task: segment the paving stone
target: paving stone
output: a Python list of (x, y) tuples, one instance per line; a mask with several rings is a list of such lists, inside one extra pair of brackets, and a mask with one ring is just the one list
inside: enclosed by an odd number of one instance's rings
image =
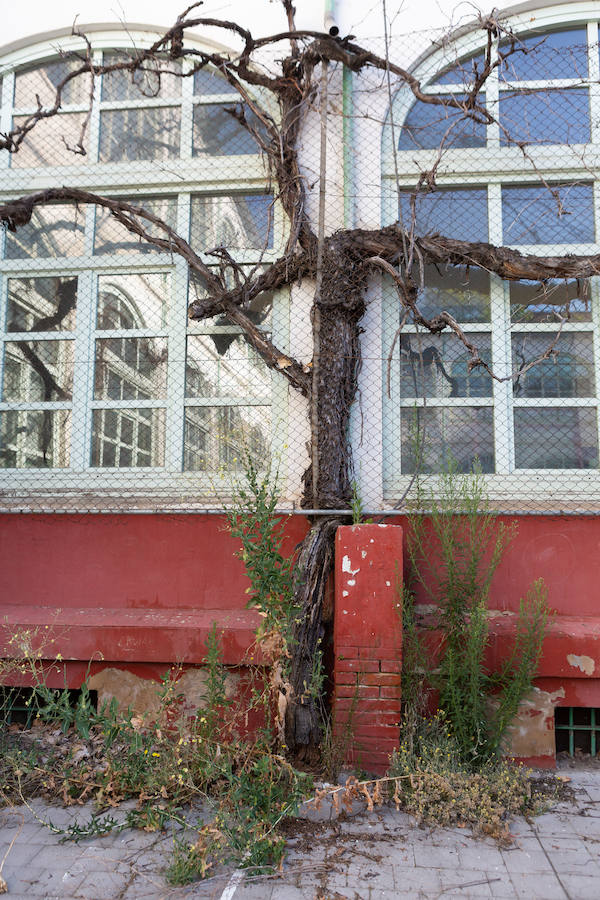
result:
[(511, 876), (515, 890), (516, 896), (528, 900), (571, 900), (566, 893), (558, 880), (554, 874), (550, 875), (540, 873), (534, 874), (513, 873)]
[(434, 868), (457, 868), (460, 864), (458, 852), (456, 848), (434, 846), (426, 847), (421, 845), (414, 848), (415, 863), (417, 867)]
[(528, 851), (523, 850), (507, 851), (502, 851), (503, 860), (507, 870), (511, 873), (543, 873), (552, 871), (552, 866), (545, 852), (541, 849)]
[(598, 878), (575, 874), (565, 874), (561, 873), (560, 879), (570, 898), (576, 898), (576, 900), (597, 900), (599, 893), (599, 885)]

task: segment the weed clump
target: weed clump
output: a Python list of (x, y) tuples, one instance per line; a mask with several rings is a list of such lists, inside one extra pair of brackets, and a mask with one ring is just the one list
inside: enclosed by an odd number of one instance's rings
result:
[[(506, 525), (491, 511), (480, 471), (461, 476), (451, 469), (439, 479), (438, 493), (417, 488), (417, 509), (410, 515), (407, 544), (410, 572), (408, 584), (400, 588), (404, 641), (403, 666), (403, 694), (408, 717), (423, 715), (428, 701), (423, 686), (424, 676), (451, 733), (456, 756), (462, 767), (478, 772), (500, 754), (508, 726), (517, 714), (519, 705), (531, 689), (541, 655), (549, 612), (543, 580), (533, 582), (515, 618), (515, 636), (511, 651), (498, 671), (489, 668), (489, 592), (493, 577), (516, 530), (514, 525)], [(420, 613), (417, 597), (426, 602), (427, 616)]]

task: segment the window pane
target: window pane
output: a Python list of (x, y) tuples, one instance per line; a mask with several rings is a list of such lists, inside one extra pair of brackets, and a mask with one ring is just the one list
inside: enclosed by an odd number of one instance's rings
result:
[(81, 256), (83, 252), (84, 212), (71, 205), (49, 205), (35, 208), (29, 223), (19, 228), (15, 233), (7, 231), (5, 253), (6, 259), (68, 257)]
[(5, 347), (2, 397), (3, 401), (29, 402), (70, 400), (72, 396), (74, 347), (74, 341), (52, 341), (6, 342)]
[(236, 88), (232, 85), (221, 75), (217, 73), (214, 69), (207, 68), (203, 68), (194, 73), (194, 95), (208, 95), (231, 94), (238, 97), (240, 96)]
[(15, 410), (0, 413), (0, 468), (63, 468), (69, 466), (69, 459), (71, 428), (71, 410)]
[[(538, 363), (513, 382), (514, 397), (592, 397), (595, 393), (593, 338), (590, 333), (579, 334), (563, 332), (550, 358)], [(551, 333), (539, 334), (518, 333), (512, 335), (512, 359), (513, 371), (523, 368), (530, 362), (541, 356), (549, 347), (555, 336)]]
[(127, 409), (111, 410), (93, 409), (92, 428), (92, 444), (91, 465), (95, 467), (114, 467), (119, 468), (142, 467), (164, 466), (165, 435), (165, 409), (135, 409)]
[[(273, 305), (274, 291), (265, 291), (253, 299), (244, 307), (244, 311), (253, 323), (265, 329), (269, 329), (271, 325), (271, 314)], [(190, 305), (194, 300), (206, 298), (209, 294), (204, 281), (195, 272), (190, 272), (188, 299)], [(219, 329), (223, 327), (230, 328), (232, 324), (225, 314), (209, 317), (199, 320), (195, 320), (202, 328)], [(226, 274), (226, 283), (234, 287), (230, 269)], [(249, 271), (253, 266), (241, 266), (243, 272)], [(260, 270), (265, 268), (260, 266)]]
[(424, 286), (419, 289), (417, 305), (421, 314), (428, 318), (438, 315), (443, 310), (447, 311), (459, 322), (488, 322), (490, 318), (490, 282), (489, 273), (477, 268), (468, 270), (456, 267), (439, 268), (433, 265), (425, 265), (424, 270)]
[(160, 107), (158, 108), (139, 108), (123, 110), (108, 110), (101, 113), (100, 146), (99, 158), (101, 162), (110, 162), (172, 159), (179, 156), (180, 132), (180, 107)]
[(502, 206), (504, 243), (509, 244), (573, 244), (594, 242), (594, 217), (592, 184), (573, 184), (569, 185), (551, 185), (553, 194), (544, 186), (502, 187)]
[[(449, 235), (458, 240), (479, 241), (488, 241), (487, 203), (487, 190), (482, 188), (466, 189), (441, 190), (430, 193), (420, 192), (416, 199), (416, 214), (415, 235), (422, 235), (434, 233)], [(409, 191), (400, 191), (399, 198), (401, 220), (406, 230), (410, 228), (412, 217)]]
[[(25, 71), (18, 71), (15, 77), (15, 90), (14, 101), (15, 107), (36, 109), (38, 105), (37, 94), (43, 107), (51, 107), (55, 104), (57, 86), (69, 73), (81, 67), (82, 63), (78, 61), (56, 60), (39, 67)], [(71, 79), (63, 89), (61, 97), (62, 105), (75, 104), (83, 104), (88, 105), (90, 100), (90, 74), (86, 73), (75, 78)]]
[[(499, 70), (500, 78), (504, 80), (539, 80), (572, 78), (577, 79), (587, 78), (588, 72), (587, 49), (587, 35), (585, 27), (566, 31), (538, 34), (523, 38), (516, 39), (515, 44), (516, 52), (503, 61)], [(508, 48), (504, 44), (503, 51)]]
[(210, 335), (188, 337), (186, 369), (186, 397), (233, 397), (258, 399), (270, 396), (271, 384), (270, 371), (259, 355), (252, 349), (243, 336), (234, 334), (215, 333)]
[[(73, 150), (81, 139), (81, 129), (85, 116), (77, 113), (63, 113), (50, 118), (40, 120), (28, 134), (19, 150), (11, 155), (11, 168), (24, 168), (80, 165), (90, 163), (89, 157)], [(25, 121), (24, 117), (15, 116), (12, 124), (17, 127)]]
[(581, 469), (596, 468), (598, 464), (598, 451), (596, 410), (588, 408), (560, 408), (540, 409), (518, 408), (514, 410), (515, 445), (516, 469)]
[(167, 365), (167, 338), (107, 338), (96, 340), (95, 360), (94, 399), (128, 400), (133, 399), (163, 399), (166, 395)]
[[(454, 333), (437, 335), (425, 334), (413, 335), (403, 334), (400, 339), (400, 393), (403, 398), (436, 397), (490, 397), (492, 392), (492, 379), (484, 369), (478, 368), (469, 373), (468, 369), (469, 353)], [(481, 334), (473, 335), (466, 334), (467, 339), (476, 345), (482, 357), (489, 365), (491, 361), (491, 344), (490, 335)]]
[(191, 235), (192, 242), (197, 252), (202, 252), (221, 246), (231, 249), (260, 249), (273, 247), (272, 196), (264, 194), (257, 195), (215, 196), (198, 196), (192, 198)]
[(542, 284), (530, 282), (510, 282), (511, 321), (516, 323), (525, 322), (557, 322), (556, 314), (574, 321), (591, 321), (590, 283), (587, 279), (579, 281), (572, 279), (567, 281), (554, 279), (546, 281)]
[(431, 82), (431, 84), (463, 84), (467, 85), (473, 83), (477, 73), (481, 73), (484, 63), (484, 58), (482, 54), (478, 54), (463, 60), (455, 64)]
[(582, 144), (590, 142), (590, 120), (589, 95), (587, 90), (548, 90), (529, 93), (517, 92), (502, 93), (500, 97), (499, 118), (501, 127), (500, 138), (501, 144), (505, 146), (511, 142), (520, 141), (537, 144)]
[[(260, 152), (260, 147), (254, 138), (226, 109), (231, 107), (213, 104), (202, 104), (194, 106), (193, 121), (193, 155), (207, 154), (212, 155), (235, 155), (256, 154)], [(246, 119), (258, 132), (263, 130), (262, 124), (253, 113), (245, 110)]]
[(141, 328), (160, 330), (166, 327), (170, 292), (170, 275), (166, 273), (146, 273), (141, 275), (110, 275), (100, 276), (98, 280), (98, 301), (97, 328), (101, 330)]
[[(107, 73), (102, 76), (102, 101), (122, 101), (129, 100), (142, 101), (144, 97), (165, 99), (178, 98), (181, 93), (181, 79), (178, 74), (182, 71), (180, 62), (173, 60), (160, 60), (152, 59), (143, 63), (143, 67), (133, 72), (125, 71), (118, 71), (111, 73)], [(119, 62), (135, 59), (135, 53), (131, 56), (126, 53), (104, 53), (104, 65), (112, 65)]]
[(223, 406), (221, 407), (187, 407), (185, 417), (184, 456), (184, 469), (195, 471), (241, 471), (244, 467), (244, 454), (249, 453), (258, 467), (267, 465), (271, 438), (271, 409), (267, 406)]
[(43, 331), (72, 330), (75, 325), (75, 311), (77, 296), (77, 278), (47, 276), (35, 278), (11, 278), (8, 282), (7, 331)]
[[(109, 210), (101, 207), (96, 207), (96, 217), (94, 247), (94, 254), (111, 253), (143, 253), (160, 252), (160, 248), (154, 246), (136, 235), (131, 233), (120, 223), (116, 220)], [(176, 228), (177, 202), (176, 197), (160, 197), (152, 198), (135, 196), (120, 198), (136, 207), (140, 207), (162, 220), (172, 229)], [(152, 236), (165, 237), (165, 233), (142, 218), (141, 223), (145, 230)]]
[[(411, 108), (402, 127), (398, 145), (399, 150), (437, 149), (443, 141), (446, 148), (484, 147), (486, 143), (486, 126), (473, 120), (455, 108), (417, 102)], [(463, 95), (440, 95), (440, 99), (448, 99), (452, 96), (458, 100), (464, 100)], [(485, 105), (485, 98), (482, 94), (480, 104)]]
[(484, 407), (472, 408), (451, 408), (403, 409), (401, 413), (402, 441), (402, 472), (413, 473), (417, 467), (422, 473), (438, 473), (447, 468), (452, 461), (460, 473), (469, 472), (477, 460), (483, 472), (494, 472), (493, 416), (491, 408)]

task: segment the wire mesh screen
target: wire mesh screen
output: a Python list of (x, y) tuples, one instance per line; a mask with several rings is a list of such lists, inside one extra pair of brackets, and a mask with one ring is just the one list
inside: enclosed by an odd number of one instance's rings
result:
[[(158, 59), (136, 71), (97, 72), (132, 57), (100, 45), (92, 50), (96, 70), (63, 83), (78, 61), (60, 57), (5, 71), (2, 80), (2, 132), (24, 125), (27, 132), (17, 150), (0, 152), (0, 203), (63, 184), (104, 196), (108, 204), (55, 201), (36, 206), (28, 223), (2, 233), (0, 268), (1, 295), (0, 505), (3, 510), (58, 511), (202, 510), (223, 508), (249, 463), (278, 477), (282, 508), (313, 507), (304, 474), (314, 460), (313, 448), (330, 424), (315, 403), (280, 373), (294, 363), (310, 382), (315, 364), (315, 278), (291, 279), (285, 288), (250, 291), (241, 308), (246, 324), (210, 304), (215, 278), (231, 289), (254, 282), (287, 253), (296, 226), (282, 210), (280, 183), (261, 153), (277, 108), (269, 96), (241, 94), (223, 75), (207, 65), (188, 77), (188, 61)], [(456, 241), (513, 248), (533, 257), (597, 254), (600, 201), (595, 175), (600, 144), (600, 67), (596, 24), (585, 24), (509, 43), (500, 35), (493, 67), (473, 102), (472, 89), (485, 63), (477, 35), (435, 51), (417, 72), (429, 104), (404, 85), (366, 72), (354, 77), (332, 65), (305, 115), (297, 145), (310, 225), (319, 232), (319, 196), (326, 236), (358, 226), (372, 231), (400, 222), (399, 275), (416, 285), (416, 306), (411, 312), (394, 277), (372, 266), (367, 284), (357, 388), (347, 435), (351, 486), (338, 505), (349, 509), (352, 492), (365, 511), (403, 510), (417, 478), (434, 480), (447, 469), (483, 471), (493, 506), (516, 512), (596, 512), (600, 506), (599, 440), (600, 302), (596, 277), (502, 278), (487, 266), (427, 257), (420, 239), (437, 234)], [(174, 234), (181, 237), (206, 267), (203, 277), (176, 248)], [(275, 366), (260, 349), (262, 339), (282, 355)], [(62, 98), (51, 116), (35, 115), (54, 106), (59, 84)], [(423, 325), (445, 312), (444, 328)], [(134, 209), (148, 214), (136, 231)], [(207, 313), (189, 318), (190, 303)], [(111, 199), (129, 204), (116, 214)]]

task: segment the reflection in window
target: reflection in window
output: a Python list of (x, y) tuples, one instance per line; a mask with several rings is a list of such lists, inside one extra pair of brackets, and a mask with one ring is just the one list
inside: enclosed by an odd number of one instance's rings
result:
[(164, 465), (165, 431), (165, 409), (154, 409), (132, 408), (130, 409), (94, 409), (92, 416), (92, 445), (91, 466), (98, 467), (134, 468), (139, 467), (159, 467)]
[[(112, 214), (108, 209), (101, 207), (96, 207), (96, 222), (94, 238), (94, 254), (147, 253), (160, 252), (160, 249), (127, 230)], [(160, 219), (172, 229), (176, 229), (177, 201), (176, 197), (153, 197), (136, 196), (119, 198), (135, 207), (140, 207)], [(165, 238), (165, 232), (146, 220), (141, 219), (142, 226), (150, 236)]]
[[(468, 364), (470, 354), (454, 333), (434, 335), (428, 334), (413, 335), (403, 334), (400, 339), (400, 393), (403, 398), (433, 397), (437, 398), (472, 397), (490, 397), (492, 392), (491, 378), (484, 369), (478, 368), (468, 371)], [(491, 360), (490, 336), (482, 334), (472, 335), (466, 334), (466, 338), (477, 346), (482, 358), (489, 364)]]
[(186, 406), (184, 453), (184, 469), (194, 471), (241, 471), (244, 467), (244, 454), (249, 453), (258, 467), (264, 467), (268, 460), (271, 437), (271, 410), (269, 406), (242, 406), (194, 407)]
[(66, 468), (69, 464), (69, 456), (71, 429), (71, 410), (12, 410), (0, 412), (0, 468)]
[(447, 85), (463, 85), (467, 86), (474, 82), (477, 75), (481, 73), (484, 65), (484, 58), (483, 54), (477, 54), (466, 59), (456, 63), (435, 79), (429, 83), (437, 85), (449, 84)]
[(29, 223), (21, 227), (15, 232), (6, 231), (5, 257), (9, 259), (74, 257), (83, 255), (84, 216), (83, 211), (68, 205), (53, 204), (35, 208)]
[(72, 330), (75, 325), (75, 310), (77, 294), (77, 277), (48, 277), (12, 278), (8, 280), (8, 296), (6, 329), (8, 332)]
[(189, 336), (187, 344), (186, 383), (186, 397), (230, 397), (258, 399), (268, 397), (271, 389), (271, 373), (261, 358), (241, 334), (213, 333), (204, 335)]
[[(148, 60), (139, 68), (132, 72), (119, 70), (104, 74), (102, 78), (102, 101), (124, 101), (129, 100), (140, 101), (145, 98), (168, 99), (177, 99), (181, 94), (181, 63), (175, 60), (159, 59), (154, 58)], [(104, 53), (103, 65), (111, 65), (129, 61), (136, 58), (126, 53)]]
[(463, 473), (471, 471), (474, 464), (478, 463), (484, 473), (494, 472), (494, 453), (492, 408), (486, 407), (448, 407), (444, 408), (407, 408), (402, 410), (401, 422), (402, 432), (402, 445), (401, 452), (403, 472), (414, 473), (417, 469), (424, 473), (433, 473), (445, 470), (451, 465), (455, 466), (457, 471)]
[[(563, 31), (541, 33), (521, 38), (517, 37), (515, 41), (515, 52), (502, 61), (500, 68), (500, 79), (508, 81), (537, 81), (551, 79), (585, 79), (588, 74), (587, 35), (585, 27)], [(508, 49), (505, 44), (502, 50)]]
[(439, 267), (432, 265), (424, 265), (424, 284), (419, 290), (417, 305), (421, 314), (428, 318), (435, 316), (442, 310), (448, 311), (458, 322), (469, 323), (490, 322), (490, 274), (478, 268), (468, 270), (454, 266)]
[[(57, 166), (85, 165), (90, 160), (77, 149), (81, 136), (81, 130), (85, 117), (85, 113), (62, 113), (54, 117), (38, 121), (34, 129), (29, 132), (18, 151), (12, 154), (10, 161), (11, 168), (29, 168)], [(25, 122), (25, 117), (14, 116), (13, 127), (17, 127)]]
[(175, 107), (137, 108), (122, 110), (106, 110), (101, 113), (100, 144), (99, 162), (154, 161), (173, 159), (179, 156), (180, 130), (180, 107)]
[[(438, 190), (428, 193), (421, 192), (416, 196), (416, 212), (415, 235), (424, 235), (434, 233), (449, 235), (458, 240), (488, 241), (487, 200), (487, 190), (482, 188), (462, 188), (449, 190)], [(411, 195), (410, 191), (401, 191), (399, 195), (400, 219), (404, 228), (408, 230), (412, 225)]]
[(3, 401), (28, 402), (67, 400), (72, 399), (74, 345), (73, 341), (32, 341), (4, 342), (4, 365), (2, 395)]
[[(562, 333), (549, 358), (538, 363), (513, 381), (513, 392), (515, 397), (592, 397), (595, 393), (594, 360), (593, 355), (593, 339), (591, 334), (587, 333), (578, 334), (570, 332)], [(520, 371), (530, 362), (546, 352), (556, 335), (550, 333), (520, 333), (512, 335), (512, 357), (513, 371)]]
[(503, 236), (505, 244), (579, 244), (592, 243), (595, 238), (592, 184), (569, 184), (565, 185), (551, 185), (552, 193), (544, 186), (539, 185), (502, 187)]
[[(232, 115), (226, 111), (232, 108), (221, 105), (211, 104), (201, 104), (194, 107), (193, 118), (193, 155), (197, 156), (201, 154), (220, 156), (255, 154), (260, 152), (260, 146), (251, 133)], [(259, 133), (264, 133), (264, 127), (259, 119), (246, 108), (244, 112), (246, 121)]]
[(598, 441), (596, 408), (566, 408), (561, 406), (546, 409), (532, 408), (516, 408), (514, 412), (515, 460), (517, 469), (589, 469), (598, 467)]
[(589, 95), (587, 90), (547, 90), (527, 93), (521, 92), (503, 92), (500, 98), (499, 117), (501, 129), (500, 139), (503, 146), (517, 141), (536, 144), (582, 144), (590, 142), (590, 118)]
[(239, 93), (235, 87), (228, 82), (226, 78), (219, 74), (213, 69), (205, 67), (195, 72), (194, 77), (193, 89), (195, 96), (209, 95), (230, 94), (239, 98)]
[[(14, 104), (16, 108), (37, 110), (38, 106), (38, 97), (42, 106), (47, 108), (55, 105), (57, 87), (70, 73), (80, 68), (82, 64), (76, 60), (56, 60), (32, 69), (17, 72), (15, 78)], [(70, 80), (62, 89), (61, 98), (61, 106), (89, 104), (90, 96), (90, 75), (86, 73)]]
[[(417, 101), (409, 112), (402, 127), (398, 144), (398, 150), (423, 149), (436, 149), (442, 145), (447, 148), (483, 147), (486, 143), (486, 127), (484, 123), (478, 122), (453, 107), (428, 104)], [(448, 99), (453, 98), (460, 101), (464, 98), (458, 94), (452, 95), (439, 95), (440, 99)], [(485, 98), (483, 94), (479, 98), (480, 105), (485, 105)]]
[(567, 280), (549, 279), (542, 284), (528, 281), (510, 283), (510, 295), (511, 321), (515, 323), (542, 322), (557, 322), (557, 315), (578, 322), (591, 322), (590, 283), (587, 279), (580, 280), (574, 279)]
[(192, 211), (191, 238), (198, 251), (204, 251), (221, 246), (231, 249), (261, 249), (273, 246), (272, 198), (270, 194), (240, 195), (198, 196), (192, 197)]
[(166, 327), (171, 287), (171, 276), (167, 273), (146, 273), (138, 275), (108, 275), (98, 276), (98, 307), (96, 327), (100, 330), (123, 330), (135, 328), (145, 328), (159, 331)]

